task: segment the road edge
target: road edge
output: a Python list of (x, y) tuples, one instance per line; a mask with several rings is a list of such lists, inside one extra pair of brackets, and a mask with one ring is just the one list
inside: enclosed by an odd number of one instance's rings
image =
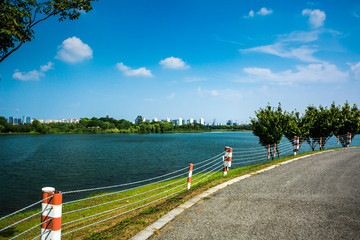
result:
[(152, 236), (155, 232), (159, 230), (172, 220), (179, 215), (184, 211), (197, 203), (202, 199), (209, 196), (214, 193), (226, 187), (242, 180), (250, 177), (270, 170), (283, 165), (302, 159), (321, 154), (335, 151), (340, 149), (331, 149), (329, 150), (323, 151), (303, 156), (295, 158), (282, 162), (248, 174), (237, 177), (213, 187), (194, 197), (172, 210), (150, 225), (135, 235), (131, 240), (145, 240)]

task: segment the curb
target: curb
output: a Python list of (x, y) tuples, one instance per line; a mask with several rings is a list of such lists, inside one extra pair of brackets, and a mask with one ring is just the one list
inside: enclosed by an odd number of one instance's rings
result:
[(159, 230), (168, 223), (185, 210), (189, 208), (198, 202), (203, 198), (207, 197), (212, 194), (228, 186), (257, 174), (265, 172), (277, 167), (293, 162), (297, 160), (306, 158), (320, 154), (336, 151), (334, 150), (327, 150), (321, 152), (299, 157), (283, 162), (270, 166), (252, 173), (247, 174), (230, 180), (211, 188), (200, 194), (194, 197), (172, 210), (168, 213), (159, 219), (131, 238), (131, 240), (145, 240), (152, 236), (154, 232)]

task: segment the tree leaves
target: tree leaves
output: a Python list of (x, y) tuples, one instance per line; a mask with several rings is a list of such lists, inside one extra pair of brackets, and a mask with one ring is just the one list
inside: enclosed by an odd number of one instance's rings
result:
[(96, 0), (54, 0), (48, 1), (26, 0), (2, 0), (0, 7), (0, 62), (1, 62), (24, 43), (30, 41), (34, 38), (34, 32), (32, 28), (37, 24), (53, 16), (59, 15), (58, 21), (62, 21), (66, 19), (73, 20), (78, 19), (80, 16), (82, 11), (87, 12), (92, 9), (91, 3)]
[(352, 134), (353, 138), (360, 130), (360, 111), (355, 103), (352, 108), (347, 101), (343, 106), (336, 106), (334, 102), (330, 105), (330, 108), (321, 106), (318, 108), (312, 105), (307, 107), (304, 115), (300, 116), (300, 113), (294, 111), (290, 113), (282, 111), (280, 102), (277, 109), (270, 106), (268, 106), (255, 112), (257, 118), (251, 118), (251, 122), (253, 126), (253, 131), (254, 135), (258, 136), (260, 144), (266, 147), (269, 144), (280, 143), (283, 135), (291, 142), (295, 136), (300, 137), (300, 145), (305, 139), (313, 150), (318, 144), (322, 150), (326, 143), (333, 135), (340, 136), (340, 141), (344, 147), (347, 141), (346, 136), (348, 132)]

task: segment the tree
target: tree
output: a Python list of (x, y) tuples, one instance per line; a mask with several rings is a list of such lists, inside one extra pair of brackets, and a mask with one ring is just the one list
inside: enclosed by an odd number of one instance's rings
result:
[(346, 102), (341, 108), (341, 110), (339, 106), (338, 116), (336, 120), (336, 127), (334, 130), (334, 135), (339, 136), (339, 140), (344, 148), (347, 144), (347, 133), (351, 133), (353, 139), (359, 132), (360, 130), (360, 111), (355, 103), (352, 108), (348, 102)]
[(319, 144), (320, 150), (325, 148), (326, 142), (330, 139), (334, 132), (334, 126), (336, 123), (337, 110), (334, 102), (330, 108), (320, 106), (317, 108), (314, 106), (308, 106), (303, 117), (305, 127), (309, 129), (308, 137), (307, 135), (306, 140), (314, 152), (316, 146)]
[(285, 122), (284, 130), (284, 134), (287, 139), (292, 143), (293, 143), (294, 137), (299, 137), (299, 142), (300, 146), (302, 145), (309, 133), (309, 129), (305, 123), (304, 124), (304, 119), (301, 117), (299, 112), (294, 112), (294, 111), (290, 113), (284, 113)]
[[(267, 148), (269, 144), (271, 145), (275, 143), (279, 144), (283, 136), (285, 123), (286, 120), (282, 112), (281, 104), (279, 103), (278, 108), (272, 108), (269, 104), (268, 106), (257, 111), (255, 111), (256, 118), (251, 118), (251, 122), (253, 127), (253, 134), (259, 137), (259, 143), (263, 146)], [(280, 159), (280, 154), (277, 145), (276, 150)], [(273, 151), (271, 151), (271, 156), (273, 160), (274, 157), (272, 154)]]
[(45, 124), (40, 123), (40, 121), (36, 120), (35, 119), (32, 123), (32, 127), (34, 127), (35, 131), (39, 133), (45, 134), (48, 133), (49, 129), (49, 127), (44, 125)]
[(31, 41), (34, 37), (34, 32), (33, 28), (39, 23), (53, 16), (58, 16), (58, 20), (62, 21), (67, 19), (72, 20), (78, 19), (80, 16), (82, 11), (87, 12), (92, 9), (91, 2), (96, 0), (51, 0), (47, 1), (27, 0), (3, 0), (0, 6), (0, 63), (11, 54), (18, 49), (26, 42)]

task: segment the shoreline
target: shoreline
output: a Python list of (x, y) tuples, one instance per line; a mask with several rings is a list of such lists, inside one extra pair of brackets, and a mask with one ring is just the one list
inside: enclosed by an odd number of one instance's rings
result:
[(185, 133), (195, 133), (216, 132), (250, 132), (253, 130), (239, 129), (241, 130), (229, 129), (230, 130), (224, 129), (216, 129), (212, 130), (204, 130), (184, 131), (172, 131), (160, 133), (146, 133), (126, 132), (110, 132), (106, 131), (102, 132), (90, 133), (68, 132), (70, 133), (64, 132), (46, 133), (32, 132), (28, 132), (24, 133), (20, 132), (0, 133), (0, 136), (11, 135), (81, 135), (88, 134), (86, 135), (106, 134), (134, 134), (138, 135), (159, 134), (164, 134)]

